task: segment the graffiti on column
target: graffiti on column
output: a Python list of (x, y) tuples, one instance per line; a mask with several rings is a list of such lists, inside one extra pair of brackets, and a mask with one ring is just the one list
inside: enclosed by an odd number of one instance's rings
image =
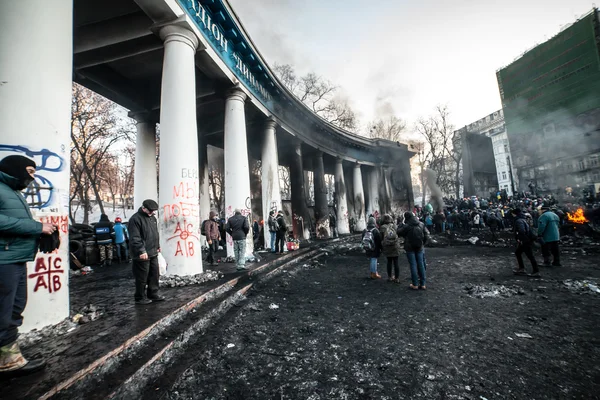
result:
[(197, 221), (200, 216), (199, 204), (198, 203), (199, 195), (197, 191), (198, 185), (198, 171), (194, 169), (183, 168), (181, 177), (184, 179), (173, 187), (173, 203), (163, 205), (163, 220), (171, 235), (167, 239), (167, 241), (176, 240), (174, 256), (179, 257), (191, 257), (195, 255), (196, 249), (195, 244), (199, 243), (199, 227), (194, 227), (194, 221)]
[[(55, 203), (53, 185), (47, 174), (62, 171), (64, 167), (64, 159), (59, 155), (47, 149), (43, 149), (35, 151), (23, 146), (16, 145), (0, 144), (0, 160), (8, 155), (19, 154), (33, 159), (36, 163), (36, 170), (35, 179), (23, 192), (27, 202), (30, 207), (38, 209), (47, 208)], [(58, 207), (54, 207), (47, 211), (54, 212), (59, 212)], [(62, 147), (64, 151), (64, 144)]]
[[(33, 291), (36, 293), (40, 290), (46, 291), (52, 293), (60, 291), (63, 286), (63, 278), (66, 272), (63, 265), (63, 259), (59, 254), (59, 250), (57, 249), (50, 253), (39, 253), (36, 258), (34, 272), (29, 274), (28, 278), (35, 282)], [(68, 231), (68, 216), (45, 216), (40, 218), (40, 222), (53, 224), (59, 227), (58, 231), (62, 242), (65, 238)]]
[(277, 207), (277, 201), (273, 201), (271, 202), (270, 211), (278, 212)]

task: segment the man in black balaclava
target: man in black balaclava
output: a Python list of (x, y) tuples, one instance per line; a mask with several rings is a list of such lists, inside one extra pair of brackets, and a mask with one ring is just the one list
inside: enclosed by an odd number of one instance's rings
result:
[(23, 319), (22, 314), (27, 301), (27, 271), (26, 262), (34, 260), (37, 252), (39, 239), (42, 234), (50, 235), (58, 229), (54, 225), (35, 221), (23, 196), (20, 192), (33, 182), (36, 165), (34, 161), (24, 156), (12, 155), (0, 160), (0, 378), (6, 376), (25, 375), (45, 368), (45, 362), (41, 360), (28, 361), (22, 355), (17, 342), (18, 327), (22, 325)]

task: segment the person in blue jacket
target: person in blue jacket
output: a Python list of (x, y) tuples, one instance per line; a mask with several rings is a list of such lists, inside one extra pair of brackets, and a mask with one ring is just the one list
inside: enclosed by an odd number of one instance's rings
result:
[(544, 266), (550, 266), (551, 262), (551, 254), (553, 259), (552, 264), (554, 266), (561, 266), (560, 261), (559, 241), (560, 239), (559, 229), (560, 221), (558, 215), (551, 211), (548, 206), (542, 206), (541, 209), (543, 213), (538, 220), (538, 237), (543, 241), (542, 246), (542, 252), (544, 260)]
[(119, 216), (115, 218), (115, 223), (113, 227), (115, 234), (115, 240), (117, 255), (119, 262), (130, 262), (128, 252), (129, 232), (126, 226), (122, 224), (122, 220)]
[(18, 328), (23, 322), (23, 314), (27, 301), (27, 268), (26, 263), (35, 259), (38, 250), (40, 235), (52, 235), (58, 228), (52, 224), (35, 221), (21, 191), (34, 181), (34, 176), (36, 165), (34, 161), (26, 157), (18, 155), (10, 155), (0, 161), (0, 378), (28, 374), (43, 369), (46, 364), (44, 360), (27, 360), (21, 353), (17, 340), (18, 334)]

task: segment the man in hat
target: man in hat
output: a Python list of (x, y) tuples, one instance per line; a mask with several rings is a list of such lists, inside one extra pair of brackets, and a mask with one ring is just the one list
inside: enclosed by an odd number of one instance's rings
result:
[(234, 246), (234, 255), (236, 262), (237, 270), (239, 271), (248, 269), (245, 266), (246, 258), (245, 254), (246, 248), (246, 238), (250, 230), (249, 222), (247, 217), (242, 216), (241, 211), (236, 209), (233, 216), (228, 219), (226, 227), (226, 232), (232, 237)]
[(553, 259), (552, 264), (554, 266), (560, 266), (559, 243), (560, 236), (559, 231), (560, 219), (557, 214), (551, 211), (549, 205), (543, 205), (541, 208), (542, 215), (538, 218), (538, 236), (542, 241), (542, 252), (544, 260), (544, 266), (550, 266), (551, 262), (551, 254)]
[(156, 217), (155, 213), (158, 209), (158, 204), (153, 199), (146, 199), (142, 204), (139, 210), (129, 220), (128, 228), (130, 236), (130, 255), (133, 260), (133, 273), (135, 280), (135, 292), (134, 296), (136, 304), (145, 305), (155, 302), (164, 301), (165, 297), (158, 295), (159, 285), (159, 277), (158, 254), (160, 250), (159, 237)]
[(35, 162), (27, 157), (16, 155), (6, 157), (0, 161), (0, 344), (0, 377), (5, 376), (23, 375), (43, 369), (46, 361), (38, 360), (29, 361), (23, 357), (17, 342), (18, 332), (18, 327), (22, 325), (23, 319), (22, 313), (27, 303), (27, 269), (26, 262), (34, 260), (37, 252), (39, 239), (42, 234), (50, 235), (56, 231), (57, 227), (51, 224), (38, 222), (34, 220), (21, 191), (34, 181), (34, 175), (36, 168)]
[(527, 221), (524, 213), (519, 208), (511, 209), (511, 214), (514, 218), (514, 229), (517, 246), (515, 253), (518, 263), (518, 268), (512, 271), (515, 275), (527, 275), (525, 269), (522, 254), (524, 253), (530, 261), (532, 266), (532, 272), (529, 276), (534, 277), (538, 277), (540, 276), (537, 262), (533, 253), (533, 236), (531, 233), (531, 229), (532, 229)]

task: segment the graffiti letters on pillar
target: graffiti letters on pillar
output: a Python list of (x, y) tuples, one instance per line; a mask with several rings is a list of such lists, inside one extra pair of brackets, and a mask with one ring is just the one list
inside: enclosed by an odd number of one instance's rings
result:
[(277, 208), (277, 203), (276, 201), (272, 201), (271, 203), (270, 210), (271, 211), (277, 212), (278, 211)]
[[(36, 258), (34, 272), (27, 276), (33, 282), (34, 292), (45, 291), (52, 293), (60, 291), (63, 286), (62, 278), (65, 276), (65, 271), (62, 258), (58, 253), (58, 248), (51, 253), (39, 253)], [(53, 224), (59, 227), (59, 232), (62, 241), (64, 238), (62, 237), (68, 233), (68, 216), (45, 216), (40, 218), (40, 222)]]
[(200, 216), (199, 204), (198, 203), (199, 195), (197, 191), (198, 187), (198, 171), (194, 169), (183, 168), (181, 178), (186, 179), (173, 186), (173, 203), (164, 205), (163, 208), (163, 219), (167, 227), (172, 227), (171, 235), (166, 241), (176, 240), (177, 244), (175, 250), (174, 256), (193, 257), (196, 250), (195, 243), (199, 242), (199, 231), (200, 227), (195, 227), (193, 221), (197, 221)]
[[(55, 199), (53, 199), (54, 187), (47, 173), (55, 173), (63, 170), (65, 163), (63, 158), (59, 155), (47, 149), (36, 150), (32, 150), (24, 146), (0, 144), (0, 160), (6, 156), (16, 154), (22, 155), (33, 159), (36, 163), (36, 170), (35, 179), (26, 189), (23, 193), (30, 207), (40, 209), (50, 207), (55, 203)], [(59, 212), (58, 207), (48, 209), (51, 212)], [(65, 151), (64, 144), (60, 148)]]
[(324, 238), (328, 238), (329, 236), (329, 231), (330, 227), (329, 216), (327, 216), (317, 221), (316, 226), (316, 232), (317, 238), (321, 239)]

